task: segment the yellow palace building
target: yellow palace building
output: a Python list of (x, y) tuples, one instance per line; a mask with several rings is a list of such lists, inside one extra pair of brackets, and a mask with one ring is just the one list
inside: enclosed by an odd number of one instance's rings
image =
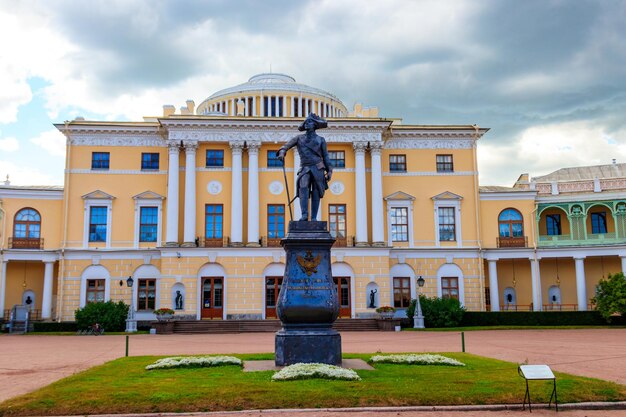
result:
[[(455, 297), (469, 310), (587, 310), (599, 278), (626, 269), (626, 164), (561, 169), (544, 177), (530, 178), (526, 173), (511, 187), (478, 186), (477, 142), (489, 129), (472, 126), (403, 125), (400, 119), (379, 118), (377, 108), (347, 107), (333, 94), (297, 82), (284, 74), (258, 74), (245, 83), (215, 93), (197, 106), (190, 99), (180, 110), (164, 105), (162, 117), (148, 117), (136, 122), (87, 121), (81, 118), (55, 125), (68, 138), (64, 187), (0, 185), (0, 310), (7, 319), (14, 305), (28, 305), (32, 319), (72, 321), (75, 310), (94, 300), (122, 300), (135, 306), (137, 320), (153, 320), (153, 310), (167, 306), (188, 319), (273, 319), (286, 259), (279, 240), (285, 236), (290, 216), (282, 165), (276, 156), (279, 147), (297, 133), (297, 127), (310, 111), (328, 119), (329, 128), (317, 132), (326, 139), (335, 171), (319, 215), (337, 240), (332, 250), (332, 269), (343, 317), (372, 318), (376, 306), (391, 305), (403, 310), (420, 291), (428, 296)], [(293, 194), (298, 156), (290, 151), (285, 162), (289, 190)], [(425, 287), (418, 289), (416, 279), (423, 276)], [(300, 218), (299, 205), (294, 204), (294, 218)], [(131, 289), (125, 283), (129, 276), (136, 282)]]

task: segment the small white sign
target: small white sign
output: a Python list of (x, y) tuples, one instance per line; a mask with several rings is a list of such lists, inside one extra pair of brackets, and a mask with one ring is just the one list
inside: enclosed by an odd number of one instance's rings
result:
[(336, 180), (331, 183), (329, 187), (331, 192), (335, 195), (340, 195), (344, 192), (345, 188), (343, 182)]
[(539, 380), (556, 379), (553, 373), (548, 365), (521, 365), (519, 368), (522, 375), (525, 379), (530, 380)]
[(214, 181), (209, 182), (207, 186), (207, 190), (210, 194), (215, 195), (219, 194), (222, 190), (222, 183), (216, 180), (212, 180)]

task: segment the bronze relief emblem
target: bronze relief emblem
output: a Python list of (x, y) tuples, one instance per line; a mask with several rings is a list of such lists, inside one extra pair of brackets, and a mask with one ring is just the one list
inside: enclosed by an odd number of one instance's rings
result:
[(317, 267), (320, 263), (322, 258), (321, 254), (314, 257), (311, 250), (307, 250), (304, 257), (297, 255), (297, 260), (302, 269), (306, 274), (307, 276), (311, 276), (313, 273), (317, 273)]

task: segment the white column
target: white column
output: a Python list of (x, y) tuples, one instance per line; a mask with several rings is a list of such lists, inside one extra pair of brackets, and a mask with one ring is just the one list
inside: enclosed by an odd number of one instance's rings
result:
[(371, 187), (372, 209), (372, 241), (374, 246), (385, 246), (384, 231), (384, 225), (385, 221), (383, 207), (382, 173), (381, 152), (383, 146), (382, 142), (371, 142), (370, 146), (372, 173), (371, 181), (372, 181)]
[(236, 113), (235, 100), (233, 97), (230, 101), (231, 103), (229, 115), (232, 116), (236, 116)]
[[(294, 153), (293, 151), (294, 159), (294, 185), (290, 192), (290, 198), (293, 199), (298, 189), (297, 178), (297, 173), (300, 163), (300, 159), (298, 151), (294, 147)], [(299, 199), (296, 199), (292, 205), (294, 216), (294, 220), (299, 220), (302, 216)]]
[(246, 116), (246, 117), (250, 115), (249, 113), (248, 98), (249, 97), (243, 97), (244, 103), (244, 116)]
[(42, 319), (46, 320), (51, 318), (52, 301), (53, 293), (53, 268), (54, 262), (46, 261), (45, 260), (44, 280), (43, 292), (42, 307)]
[(198, 142), (185, 142), (184, 144), (186, 156), (185, 157), (186, 162), (185, 173), (184, 222), (184, 233), (183, 246), (190, 247), (195, 246), (196, 230), (196, 151), (198, 147)]
[(355, 151), (356, 163), (355, 183), (356, 193), (356, 246), (368, 246), (367, 206), (366, 184), (365, 171), (365, 153), (367, 145), (367, 142), (354, 142), (353, 145)]
[(232, 194), (231, 209), (231, 242), (232, 246), (242, 246), (242, 224), (243, 218), (242, 202), (243, 198), (242, 189), (242, 154), (243, 142), (239, 141), (229, 142), (232, 152), (232, 181), (231, 190)]
[(253, 116), (257, 116), (256, 103), (256, 96), (253, 96), (252, 101), (252, 114)]
[(287, 115), (287, 96), (283, 96), (283, 105), (281, 115), (282, 117), (286, 117)]
[(263, 117), (265, 116), (264, 109), (265, 108), (264, 103), (264, 97), (262, 92), (261, 91), (260, 100), (260, 116)]
[(531, 280), (532, 290), (533, 310), (536, 311), (542, 311), (542, 297), (541, 280), (539, 266), (539, 260), (535, 259), (530, 259), (531, 269)]
[(489, 278), (490, 300), (491, 307), (491, 311), (500, 311), (499, 300), (499, 294), (498, 281), (496, 260), (488, 259)]
[(578, 306), (578, 311), (587, 311), (587, 299), (586, 282), (584, 264), (584, 257), (576, 257), (575, 259), (576, 282)]
[(260, 246), (259, 243), (259, 195), (258, 164), (258, 153), (260, 145), (260, 142), (247, 142), (248, 156), (248, 227), (247, 246), (256, 247)]
[(625, 275), (626, 273), (626, 256), (620, 256), (621, 262), (622, 271)]
[(290, 115), (291, 117), (295, 117), (295, 109), (297, 105), (297, 98), (293, 97), (291, 97), (289, 98), (290, 108)]
[(174, 141), (169, 141), (168, 146), (169, 157), (168, 172), (167, 211), (166, 238), (166, 246), (178, 246), (178, 238), (179, 184), (179, 147), (178, 143)]
[(6, 291), (6, 281), (7, 267), (8, 261), (4, 260), (0, 260), (0, 314), (4, 314), (5, 303)]
[(300, 118), (301, 117), (304, 115), (303, 100), (302, 96), (300, 96), (298, 102), (299, 100), (299, 110), (298, 114)]
[(306, 99), (304, 101), (304, 112), (303, 117), (307, 117), (309, 113), (309, 101), (310, 100)]

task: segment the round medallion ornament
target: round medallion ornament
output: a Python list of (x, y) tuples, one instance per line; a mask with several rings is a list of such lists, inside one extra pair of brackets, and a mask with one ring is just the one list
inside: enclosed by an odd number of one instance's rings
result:
[(207, 186), (207, 190), (210, 194), (215, 195), (216, 195), (220, 194), (222, 190), (222, 183), (216, 180), (212, 180), (214, 181), (209, 182)]
[(283, 184), (279, 181), (272, 181), (274, 182), (270, 183), (269, 188), (270, 193), (275, 194), (273, 195), (278, 195), (282, 193), (284, 188)]
[(345, 187), (342, 181), (334, 181), (330, 184), (329, 188), (331, 192), (335, 195), (340, 195), (344, 193)]

